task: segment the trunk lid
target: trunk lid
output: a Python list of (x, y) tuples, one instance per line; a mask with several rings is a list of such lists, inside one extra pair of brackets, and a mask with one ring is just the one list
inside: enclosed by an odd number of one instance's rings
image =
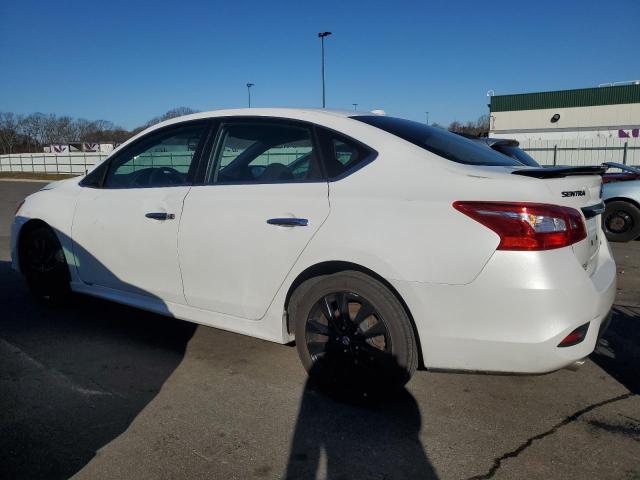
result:
[(546, 178), (540, 178), (540, 182), (544, 184), (550, 191), (552, 200), (550, 203), (574, 208), (583, 214), (585, 221), (587, 236), (584, 240), (572, 245), (573, 250), (578, 260), (587, 273), (591, 275), (597, 267), (597, 259), (600, 246), (604, 236), (601, 227), (601, 214), (604, 208), (601, 197), (602, 177), (598, 174), (571, 174), (565, 176)]

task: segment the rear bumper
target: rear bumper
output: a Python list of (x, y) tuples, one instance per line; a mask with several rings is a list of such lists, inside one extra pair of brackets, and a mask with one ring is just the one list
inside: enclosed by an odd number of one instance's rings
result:
[[(496, 252), (476, 279), (467, 285), (449, 285), (396, 281), (391, 281), (407, 304), (414, 318), (421, 344), (424, 362), (427, 368), (518, 373), (545, 373), (565, 367), (587, 356), (594, 350), (601, 325), (607, 321), (616, 291), (616, 269), (608, 244), (604, 243), (599, 250), (596, 270), (589, 276), (578, 262), (570, 247), (542, 252)], [(586, 322), (590, 323), (586, 338), (575, 346), (560, 348), (556, 346), (572, 331)]]

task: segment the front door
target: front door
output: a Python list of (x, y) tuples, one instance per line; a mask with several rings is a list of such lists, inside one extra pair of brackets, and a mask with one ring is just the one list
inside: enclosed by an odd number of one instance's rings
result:
[(86, 283), (132, 293), (155, 297), (167, 301), (184, 303), (177, 250), (177, 233), (182, 213), (183, 203), (191, 184), (191, 178), (207, 129), (205, 124), (172, 126), (143, 138), (110, 160), (106, 174), (100, 184), (83, 189), (77, 202), (72, 231), (76, 263), (80, 277)]

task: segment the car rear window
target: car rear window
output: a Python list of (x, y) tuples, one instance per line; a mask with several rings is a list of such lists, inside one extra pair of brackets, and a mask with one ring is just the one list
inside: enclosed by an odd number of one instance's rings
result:
[(398, 118), (375, 115), (355, 116), (351, 118), (374, 126), (414, 144), (428, 151), (452, 161), (464, 164), (490, 166), (523, 166), (520, 162), (478, 144), (473, 141), (439, 128), (433, 127), (417, 122)]

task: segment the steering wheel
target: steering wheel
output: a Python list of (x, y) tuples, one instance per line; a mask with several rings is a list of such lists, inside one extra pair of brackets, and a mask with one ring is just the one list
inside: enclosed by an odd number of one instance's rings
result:
[(171, 167), (165, 166), (153, 168), (149, 180), (149, 185), (179, 185), (185, 183), (185, 179), (184, 175), (177, 170)]

